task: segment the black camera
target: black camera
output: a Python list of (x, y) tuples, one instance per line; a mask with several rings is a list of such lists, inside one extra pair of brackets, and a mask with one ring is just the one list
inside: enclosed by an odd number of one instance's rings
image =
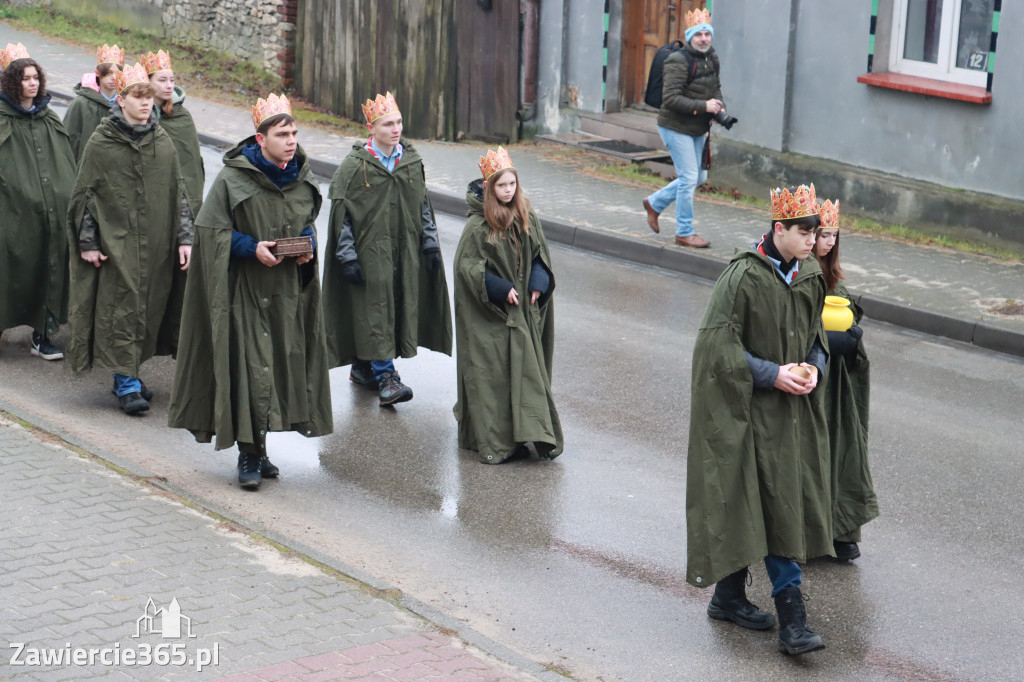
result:
[(738, 118), (730, 115), (723, 109), (716, 113), (713, 118), (716, 121), (728, 130), (738, 121)]

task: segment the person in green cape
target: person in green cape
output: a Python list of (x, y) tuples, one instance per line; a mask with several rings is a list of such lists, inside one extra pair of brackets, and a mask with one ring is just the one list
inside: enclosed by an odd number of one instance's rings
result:
[(155, 110), (160, 126), (168, 133), (176, 149), (189, 201), (189, 205), (193, 215), (198, 215), (201, 208), (205, 183), (205, 171), (201, 154), (197, 129), (191, 114), (184, 105), (185, 95), (184, 90), (176, 84), (169, 53), (160, 50), (156, 53), (150, 52), (143, 56), (141, 62), (146, 68), (149, 78), (155, 89)]
[[(217, 451), (238, 444), (238, 481), (242, 488), (257, 489), (264, 478), (277, 478), (280, 469), (269, 460), (266, 441), (268, 431), (293, 431), (308, 437), (330, 434), (333, 424), (314, 227), (323, 200), (306, 154), (297, 143), (297, 129), (287, 97), (272, 94), (251, 108), (256, 134), (242, 141), (224, 155), (224, 163), (196, 219), (194, 261), (186, 288), (181, 336), (168, 425), (189, 430), (200, 443), (214, 440)], [(310, 250), (292, 258), (274, 254), (278, 239), (307, 237)]]
[(380, 406), (392, 405), (413, 399), (412, 389), (402, 383), (393, 361), (397, 357), (414, 357), (419, 346), (450, 355), (452, 346), (451, 312), (437, 229), (426, 187), (422, 158), (409, 141), (402, 138), (403, 118), (390, 91), (362, 105), (371, 138), (354, 146), (334, 175), (330, 188), (331, 206), (329, 244), (335, 255), (325, 263), (324, 283), (328, 346), (331, 367), (351, 365), (350, 380), (378, 391)]
[(482, 463), (497, 464), (533, 447), (540, 457), (553, 459), (563, 451), (563, 436), (551, 389), (554, 332), (554, 281), (549, 250), (542, 227), (520, 185), (518, 175), (505, 148), (490, 151), (479, 161), (483, 178), (470, 183), (466, 197), (469, 215), (455, 255), (455, 320), (457, 347), (458, 402), (453, 409), (458, 423), (458, 447), (478, 452)]
[(745, 586), (749, 565), (763, 559), (770, 579), (779, 622), (779, 651), (792, 655), (824, 649), (823, 639), (808, 627), (801, 591), (801, 570), (797, 561), (833, 553), (829, 458), (822, 390), (814, 390), (827, 364), (827, 342), (821, 320), (825, 289), (820, 269), (811, 255), (819, 219), (813, 185), (771, 191), (772, 227), (753, 247), (738, 252), (717, 281), (699, 329), (693, 353), (686, 501), (687, 535), (687, 582), (700, 588), (716, 584), (707, 615), (755, 630), (771, 629), (776, 619), (747, 600)]
[(114, 371), (114, 391), (121, 409), (131, 416), (148, 410), (153, 394), (139, 378), (141, 365), (153, 356), (174, 354), (177, 347), (183, 284), (178, 274), (189, 268), (194, 226), (172, 141), (156, 123), (153, 113), (153, 88), (141, 63), (118, 72), (118, 104), (90, 138), (83, 151), (67, 216), (68, 239), (78, 248), (71, 265), (70, 340), (67, 351), (73, 373), (78, 374), (99, 366)]
[(839, 255), (839, 203), (825, 200), (820, 207), (821, 226), (818, 230), (814, 253), (822, 271), (828, 295), (841, 297), (850, 301), (856, 320), (848, 331), (827, 331), (830, 353), (827, 381), (825, 387), (825, 402), (831, 458), (831, 473), (834, 535), (833, 546), (837, 561), (852, 561), (860, 556), (861, 527), (880, 515), (868, 461), (869, 363), (862, 339), (863, 332), (859, 324), (864, 312), (854, 301), (842, 283), (844, 277)]
[(23, 45), (19, 43), (0, 51), (0, 163), (4, 177), (0, 185), (0, 260), (3, 264), (0, 276), (0, 331), (23, 325), (32, 327), (30, 352), (46, 360), (61, 360), (64, 354), (49, 338), (67, 318), (68, 294), (68, 247), (63, 224), (75, 178), (75, 163), (67, 132), (58, 115), (48, 107), (51, 97), (46, 91), (46, 78), (42, 67), (30, 57)]
[(97, 49), (97, 64), (94, 72), (84, 74), (79, 84), (75, 85), (73, 89), (76, 96), (69, 105), (64, 117), (64, 124), (68, 131), (76, 160), (80, 159), (83, 150), (90, 137), (103, 119), (110, 115), (112, 107), (116, 105), (116, 76), (124, 61), (124, 50), (116, 45), (110, 46), (105, 44)]

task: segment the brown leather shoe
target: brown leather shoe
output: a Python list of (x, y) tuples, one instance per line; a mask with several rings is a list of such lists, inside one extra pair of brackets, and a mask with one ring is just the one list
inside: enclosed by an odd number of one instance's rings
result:
[(710, 242), (701, 238), (695, 234), (684, 237), (675, 236), (675, 243), (678, 245), (695, 248), (706, 248), (710, 246)]
[(647, 198), (643, 198), (643, 205), (647, 214), (647, 223), (654, 233), (660, 233), (660, 229), (658, 219), (660, 214), (652, 208)]

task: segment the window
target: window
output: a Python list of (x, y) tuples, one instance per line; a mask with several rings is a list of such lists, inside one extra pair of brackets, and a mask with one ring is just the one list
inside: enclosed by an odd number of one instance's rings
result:
[(994, 0), (894, 0), (893, 39), (889, 69), (896, 73), (982, 87), (986, 87), (990, 44), (993, 27)]

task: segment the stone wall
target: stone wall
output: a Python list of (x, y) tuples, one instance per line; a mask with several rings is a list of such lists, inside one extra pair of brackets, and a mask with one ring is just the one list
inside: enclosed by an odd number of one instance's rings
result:
[(106, 21), (131, 29), (163, 32), (163, 36), (188, 38), (235, 56), (262, 64), (268, 70), (281, 76), (288, 87), (294, 77), (295, 26), (298, 0), (21, 0), (16, 4), (46, 6), (70, 15), (88, 19)]

